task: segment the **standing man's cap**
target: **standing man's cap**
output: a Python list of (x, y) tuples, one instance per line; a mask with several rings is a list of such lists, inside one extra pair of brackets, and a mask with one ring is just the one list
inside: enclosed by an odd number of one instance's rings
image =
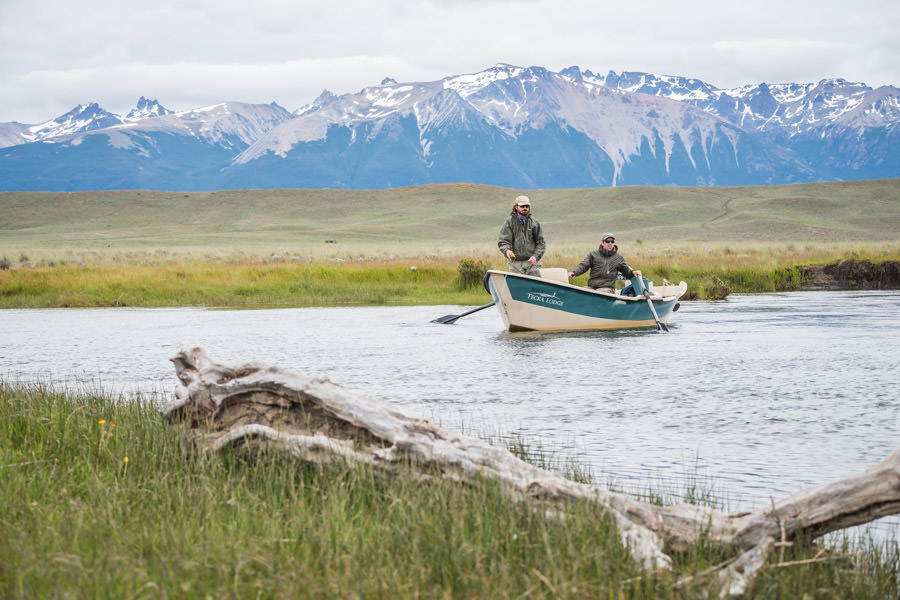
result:
[(516, 198), (516, 204), (519, 206), (531, 206), (531, 202), (527, 196), (521, 195)]
[(615, 239), (615, 235), (609, 232), (607, 232), (603, 234), (600, 239), (603, 240), (607, 240), (605, 239), (612, 238), (614, 241)]

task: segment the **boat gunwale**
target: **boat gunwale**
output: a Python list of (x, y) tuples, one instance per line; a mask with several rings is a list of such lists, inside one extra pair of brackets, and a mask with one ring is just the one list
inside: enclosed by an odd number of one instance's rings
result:
[[(484, 283), (486, 290), (490, 293), (488, 285), (488, 280), (491, 274), (495, 274), (503, 276), (511, 276), (515, 278), (528, 279), (584, 293), (608, 298), (618, 300), (623, 300), (635, 302), (646, 302), (645, 296), (628, 296), (617, 293), (612, 293), (600, 291), (586, 286), (579, 286), (566, 282), (561, 282), (556, 280), (506, 271), (491, 269), (486, 272), (484, 279)], [(651, 300), (660, 301), (665, 303), (669, 302), (673, 299), (678, 300), (684, 292), (680, 294), (674, 294), (666, 296), (656, 295), (650, 294)]]

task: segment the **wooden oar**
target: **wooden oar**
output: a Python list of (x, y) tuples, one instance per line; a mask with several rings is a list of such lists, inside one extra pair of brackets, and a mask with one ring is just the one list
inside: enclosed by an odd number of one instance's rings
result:
[(489, 307), (494, 305), (494, 302), (492, 302), (487, 304), (468, 311), (464, 313), (457, 315), (448, 315), (432, 320), (433, 323), (452, 324), (460, 318), (471, 314)]

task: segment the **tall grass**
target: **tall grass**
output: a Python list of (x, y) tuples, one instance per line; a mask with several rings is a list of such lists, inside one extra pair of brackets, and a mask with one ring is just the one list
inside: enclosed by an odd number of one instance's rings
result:
[[(485, 253), (435, 256), (373, 257), (355, 256), (302, 259), (291, 253), (261, 256), (206, 256), (141, 253), (95, 255), (91, 261), (84, 254), (74, 262), (32, 253), (12, 269), (0, 270), (0, 308), (135, 306), (220, 306), (224, 307), (419, 304), (483, 304), (488, 295), (481, 285), (481, 274), (486, 268), (506, 269), (502, 256)], [(900, 259), (900, 246), (885, 244), (870, 246), (851, 245), (738, 247), (709, 245), (677, 250), (641, 245), (622, 251), (629, 263), (657, 283), (687, 281), (689, 299), (717, 299), (732, 293), (755, 293), (797, 289), (804, 283), (796, 277), (795, 266), (833, 262), (849, 258), (877, 260)], [(585, 255), (570, 249), (553, 250), (543, 259), (543, 266), (573, 268)], [(587, 274), (572, 280), (577, 286), (586, 284)]]
[[(164, 425), (151, 403), (111, 398), (96, 392), (56, 390), (40, 385), (15, 385), (0, 380), (0, 597), (6, 598), (552, 598), (715, 598), (717, 585), (701, 573), (725, 557), (702, 544), (677, 557), (675, 573), (646, 573), (631, 561), (611, 523), (595, 510), (578, 504), (567, 518), (549, 518), (540, 506), (510, 503), (491, 480), (468, 487), (435, 479), (424, 481), (405, 472), (388, 481), (353, 466), (319, 471), (276, 455), (202, 455), (191, 452), (179, 426)], [(867, 548), (847, 559), (765, 569), (748, 597), (787, 598), (896, 598), (899, 591), (900, 565), (896, 549)], [(810, 557), (814, 548), (801, 543), (788, 552), (784, 561)], [(698, 575), (682, 586), (677, 578)]]
[(286, 264), (282, 263), (187, 263), (171, 265), (108, 265), (43, 267), (0, 272), (0, 308), (52, 307), (145, 306), (299, 306), (472, 303), (481, 301), (486, 291), (457, 285), (455, 267), (423, 260), (418, 266), (395, 262), (335, 264), (315, 263)]

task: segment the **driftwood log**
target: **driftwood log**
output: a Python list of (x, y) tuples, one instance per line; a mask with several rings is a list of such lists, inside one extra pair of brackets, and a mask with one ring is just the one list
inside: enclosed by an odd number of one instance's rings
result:
[(195, 444), (201, 449), (214, 451), (229, 447), (255, 446), (280, 449), (302, 460), (318, 464), (342, 461), (369, 465), (378, 472), (413, 467), (426, 473), (464, 482), (485, 476), (498, 480), (509, 495), (518, 500), (533, 498), (563, 506), (567, 500), (585, 500), (614, 517), (630, 554), (648, 569), (670, 569), (670, 552), (686, 549), (703, 538), (733, 552), (735, 559), (718, 570), (725, 594), (742, 595), (773, 549), (803, 533), (813, 538), (900, 512), (900, 450), (866, 472), (826, 485), (810, 488), (754, 511), (730, 514), (695, 505), (656, 506), (591, 484), (577, 483), (524, 462), (506, 450), (439, 427), (429, 421), (404, 415), (390, 404), (349, 391), (323, 378), (313, 378), (259, 363), (229, 366), (212, 362), (202, 348), (185, 349), (172, 359), (179, 380), (173, 400), (161, 409), (167, 422), (188, 424)]

